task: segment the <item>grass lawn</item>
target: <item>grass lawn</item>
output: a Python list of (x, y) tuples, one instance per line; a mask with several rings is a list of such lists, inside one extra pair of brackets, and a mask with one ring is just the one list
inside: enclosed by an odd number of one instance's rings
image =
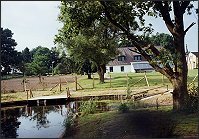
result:
[[(145, 79), (141, 80), (139, 83), (135, 84), (137, 82), (144, 77), (145, 73), (110, 73), (105, 75), (105, 82), (104, 84), (100, 84), (99, 81), (98, 76), (96, 73), (94, 76), (94, 89), (97, 90), (102, 90), (110, 88), (115, 89), (121, 88), (122, 89), (126, 89), (127, 85), (127, 74), (128, 74), (128, 80), (130, 84), (132, 89), (138, 87), (146, 87), (147, 84), (146, 83)], [(168, 79), (164, 76), (164, 80), (162, 75), (158, 72), (147, 72), (146, 75), (150, 86), (159, 86), (164, 85), (164, 86), (168, 85), (171, 89), (172, 87), (172, 86)], [(78, 83), (83, 87), (85, 91), (93, 89), (93, 79), (87, 79), (87, 77), (85, 74), (78, 79)], [(189, 70), (188, 75), (188, 83), (190, 83), (198, 73), (198, 69), (193, 69), (195, 70)], [(195, 83), (197, 86), (198, 82), (198, 76), (195, 80)], [(71, 83), (70, 88), (74, 88), (76, 84), (72, 84)], [(111, 76), (111, 86), (110, 83), (110, 74)], [(133, 85), (134, 84), (136, 85)]]
[[(85, 89), (81, 90), (80, 89), (76, 92), (74, 91), (71, 93), (72, 97), (82, 96), (87, 95), (92, 95), (113, 94), (125, 94), (127, 89), (127, 74), (125, 73), (112, 73), (110, 74), (105, 76), (105, 83), (100, 85), (99, 81), (98, 76), (99, 75), (95, 74), (94, 83), (94, 90), (93, 87), (93, 79), (87, 79), (87, 75), (79, 76), (78, 81), (78, 83)], [(172, 85), (166, 77), (162, 78), (163, 77), (160, 73), (156, 72), (148, 72), (150, 73), (146, 73), (146, 74), (150, 87), (147, 87), (145, 79), (142, 80), (136, 84), (135, 83), (144, 77), (144, 73), (128, 73), (128, 81), (131, 86), (131, 90), (140, 91), (143, 89), (147, 89), (151, 87), (156, 87), (164, 85), (163, 89), (164, 87), (165, 89), (167, 84), (170, 90), (171, 88), (172, 90)], [(25, 92), (18, 92), (16, 93), (11, 93), (1, 94), (1, 101), (3, 102), (7, 101), (26, 100), (26, 96)], [(33, 91), (33, 93), (34, 97), (48, 95), (46, 96), (53, 95), (57, 95), (61, 94), (57, 87), (51, 91), (47, 91), (50, 89), (46, 89), (46, 91)], [(198, 73), (198, 69), (193, 69), (195, 70), (190, 70), (188, 73), (188, 83), (190, 83)], [(66, 90), (67, 86), (71, 89), (69, 90), (75, 90), (75, 83), (70, 83), (67, 85), (62, 85), (62, 90)], [(198, 84), (198, 77), (197, 77), (194, 82), (197, 86)], [(110, 80), (109, 78), (111, 74), (111, 88), (110, 85)], [(65, 92), (61, 93), (65, 95)]]
[(155, 108), (146, 108), (130, 110), (129, 112), (125, 113), (121, 113), (117, 111), (111, 111), (103, 113), (90, 114), (82, 117), (78, 117), (78, 122), (76, 126), (73, 130), (73, 135), (67, 134), (66, 136), (70, 138), (83, 138), (87, 139), (92, 138), (129, 138), (157, 137), (155, 138), (166, 137), (173, 137), (194, 136), (198, 136), (198, 114), (190, 114), (178, 113), (172, 112), (172, 107), (168, 106), (163, 106), (158, 110)]

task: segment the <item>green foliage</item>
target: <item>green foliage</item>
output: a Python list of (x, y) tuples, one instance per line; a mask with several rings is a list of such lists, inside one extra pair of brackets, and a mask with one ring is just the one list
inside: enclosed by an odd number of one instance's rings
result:
[(97, 104), (96, 101), (95, 101), (92, 99), (91, 99), (88, 101), (82, 102), (79, 108), (80, 112), (82, 112), (82, 116), (95, 113), (96, 111)]
[(16, 51), (15, 48), (15, 47), (17, 44), (13, 38), (12, 39), (13, 35), (13, 34), (11, 30), (7, 29), (5, 29), (1, 28), (1, 65), (5, 68), (3, 69), (5, 70), (1, 71), (3, 75), (6, 74), (11, 71), (11, 67), (13, 67), (18, 68), (20, 65), (22, 60), (21, 53)]
[(187, 111), (190, 112), (198, 112), (199, 110), (199, 99), (198, 86), (196, 86), (193, 84), (194, 85), (190, 86), (188, 90), (189, 98), (187, 101), (188, 101), (188, 107)]
[(129, 106), (125, 103), (121, 103), (118, 108), (118, 111), (124, 113), (129, 111)]
[(31, 56), (31, 52), (30, 54), (29, 48), (26, 47), (22, 52), (23, 59), (24, 63), (30, 63), (32, 58)]
[(69, 113), (66, 119), (64, 120), (63, 124), (64, 126), (67, 130), (65, 131), (69, 131), (68, 130), (69, 129), (75, 124), (74, 120), (76, 119), (73, 119), (73, 115), (75, 115), (73, 113)]
[[(92, 3), (84, 2), (63, 2), (60, 8), (60, 14), (58, 18), (65, 26), (61, 29), (60, 29), (58, 34), (55, 38), (55, 43), (57, 43), (61, 49), (66, 48), (69, 56), (74, 58), (75, 62), (79, 64), (79, 70), (86, 69), (87, 74), (92, 70), (90, 65), (85, 66), (86, 61), (90, 61), (86, 63), (91, 63), (96, 66), (99, 74), (101, 73), (102, 77), (105, 71), (104, 67), (111, 59), (117, 55), (116, 47), (117, 49), (117, 41), (116, 36), (113, 30), (114, 29), (112, 25), (104, 20), (96, 20), (96, 17), (100, 16), (98, 12), (91, 12), (87, 10), (95, 10), (100, 8), (99, 2), (90, 2)], [(90, 18), (86, 18), (86, 17), (90, 15)], [(99, 78), (102, 79), (104, 78)]]
[(49, 68), (51, 67), (51, 63), (50, 59), (51, 54), (49, 49), (45, 47), (38, 46), (37, 48), (33, 49), (33, 61), (30, 63), (25, 64), (26, 68), (26, 75), (30, 75), (34, 74), (35, 75), (40, 75), (38, 74), (45, 75), (43, 74), (48, 73), (53, 69)]

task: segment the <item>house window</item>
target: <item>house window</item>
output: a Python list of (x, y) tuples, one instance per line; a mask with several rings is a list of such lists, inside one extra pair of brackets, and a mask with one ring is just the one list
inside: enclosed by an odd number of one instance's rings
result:
[(121, 66), (121, 72), (124, 72), (124, 66)]
[(142, 60), (141, 55), (136, 55), (138, 56), (134, 56), (134, 60), (137, 61), (141, 61)]
[(110, 67), (110, 72), (113, 72), (113, 67)]
[(124, 61), (125, 60), (125, 56), (118, 56), (118, 61)]

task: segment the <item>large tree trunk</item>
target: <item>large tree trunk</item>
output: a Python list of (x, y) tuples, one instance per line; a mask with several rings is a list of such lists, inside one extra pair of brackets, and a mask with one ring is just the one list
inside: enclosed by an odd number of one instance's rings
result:
[[(106, 16), (112, 24), (121, 29), (126, 35), (128, 39), (132, 41), (132, 43), (137, 49), (140, 53), (143, 56), (148, 60), (153, 68), (157, 71), (163, 74), (169, 79), (173, 86), (173, 109), (176, 110), (182, 110), (186, 108), (189, 104), (187, 102), (188, 97), (187, 84), (187, 72), (188, 74), (187, 65), (185, 52), (184, 43), (184, 37), (186, 33), (194, 24), (193, 22), (188, 28), (184, 30), (183, 17), (183, 15), (190, 2), (191, 1), (185, 1), (181, 2), (177, 1), (173, 1), (173, 5), (172, 3), (174, 14), (174, 21), (172, 20), (171, 19), (169, 7), (170, 7), (169, 3), (166, 1), (160, 1), (154, 2), (156, 7), (161, 14), (162, 17), (168, 29), (171, 33), (174, 39), (174, 46), (171, 46), (171, 54), (174, 55), (176, 54), (176, 57), (172, 57), (174, 58), (175, 70), (173, 71), (169, 65), (166, 65), (166, 66), (162, 68), (157, 64), (155, 64), (151, 58), (141, 46), (145, 46), (143, 45), (146, 43), (141, 40), (137, 39), (136, 35), (131, 34), (129, 30), (128, 30), (121, 24), (116, 20), (112, 18), (112, 14), (110, 12), (109, 8), (108, 3), (104, 2), (105, 1), (100, 1), (100, 2), (104, 7), (104, 11)], [(154, 47), (148, 47), (152, 51), (154, 55), (159, 56), (160, 56), (160, 51), (159, 51)]]
[(188, 98), (187, 87), (187, 83), (182, 80), (178, 80), (174, 79), (172, 80), (173, 90), (173, 110), (176, 111), (180, 111), (186, 109), (188, 104)]
[(186, 109), (189, 104), (188, 103), (188, 98), (187, 81), (187, 76), (188, 72), (186, 59), (185, 55), (184, 42), (184, 34), (179, 34), (174, 36), (174, 45), (176, 46), (177, 50), (176, 54), (177, 56), (175, 68), (178, 71), (175, 71), (175, 78), (173, 78), (170, 80), (173, 86), (173, 110), (181, 111), (182, 110)]
[(100, 65), (99, 64), (98, 69), (97, 71), (100, 79), (100, 83), (104, 83), (104, 77), (105, 69), (105, 65), (103, 64), (104, 65)]

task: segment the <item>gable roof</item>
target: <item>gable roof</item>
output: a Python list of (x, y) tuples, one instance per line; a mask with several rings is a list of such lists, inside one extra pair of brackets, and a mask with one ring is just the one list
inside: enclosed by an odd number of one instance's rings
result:
[[(130, 65), (130, 62), (134, 61), (133, 60), (133, 55), (140, 55), (136, 53), (129, 50), (130, 49), (135, 49), (132, 47), (121, 47), (123, 48), (119, 48), (118, 47), (119, 55), (115, 57), (115, 59), (111, 61), (107, 64), (108, 66), (121, 65)], [(118, 56), (125, 56), (125, 60), (123, 61), (118, 61)]]
[[(134, 52), (135, 50), (136, 52), (136, 48), (134, 47), (120, 47), (122, 48), (118, 48), (119, 54), (120, 55), (116, 56), (114, 60), (110, 61), (107, 65), (109, 66), (124, 65), (130, 65), (132, 61), (133, 63), (134, 61), (134, 56), (139, 55), (141, 56), (141, 54)], [(118, 61), (118, 56), (125, 56), (125, 60), (123, 61)], [(162, 48), (161, 46), (155, 46), (158, 50)], [(142, 60), (140, 61), (148, 61), (142, 57)], [(133, 50), (134, 50), (134, 51), (130, 51)], [(132, 50), (129, 50), (130, 49)]]
[(198, 52), (190, 52), (193, 54), (197, 57), (198, 57)]

